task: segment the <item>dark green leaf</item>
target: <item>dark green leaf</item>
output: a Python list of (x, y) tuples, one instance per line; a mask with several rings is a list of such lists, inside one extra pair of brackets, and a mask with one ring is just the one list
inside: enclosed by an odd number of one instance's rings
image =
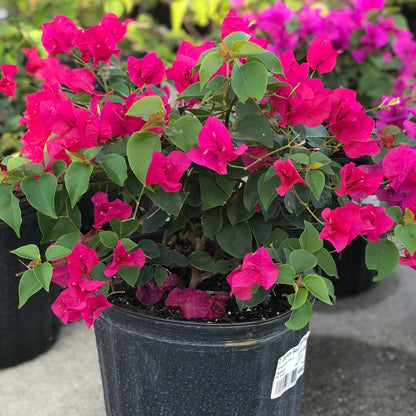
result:
[(230, 268), (227, 260), (223, 259), (221, 259), (216, 262), (214, 270), (214, 273), (217, 273), (225, 275), (229, 273), (230, 272)]
[(21, 187), (29, 203), (40, 212), (45, 215), (53, 218), (57, 218), (55, 211), (55, 203), (54, 199), (57, 186), (57, 181), (55, 176), (49, 173), (44, 173), (37, 179), (30, 177), (25, 177), (21, 183)]
[(71, 203), (71, 207), (73, 208), (79, 200), (82, 195), (88, 190), (90, 177), (93, 170), (92, 165), (86, 166), (83, 162), (75, 161), (70, 164), (67, 170), (64, 178), (65, 184)]
[(198, 250), (193, 252), (188, 256), (189, 263), (199, 269), (211, 272), (212, 271), (214, 271), (215, 267), (215, 262), (211, 255), (204, 251)]
[(249, 300), (241, 300), (237, 298), (236, 297), (236, 301), (240, 311), (247, 308), (251, 308), (255, 306), (256, 306), (262, 302), (268, 297), (271, 290), (272, 289), (266, 290), (261, 286), (258, 286), (253, 289), (254, 292)]
[(190, 115), (187, 115), (182, 117), (174, 122), (174, 127), (176, 131), (181, 133), (176, 133), (170, 136), (170, 140), (180, 149), (187, 152), (192, 148), (197, 146), (199, 133), (202, 128), (202, 125), (198, 119)]
[(252, 251), (252, 234), (249, 225), (246, 223), (240, 223), (233, 226), (231, 224), (227, 223), (220, 232), (217, 233), (217, 241), (223, 250), (234, 257), (239, 258), (243, 258), (247, 253)]
[(11, 250), (10, 253), (12, 253), (22, 258), (33, 260), (37, 260), (36, 259), (40, 260), (40, 252), (38, 247), (34, 244), (27, 244), (29, 245), (22, 246), (14, 250)]
[(297, 273), (309, 270), (316, 266), (317, 262), (317, 258), (313, 254), (306, 250), (302, 249), (298, 249), (291, 252), (289, 258), (290, 263), (295, 269)]
[(154, 241), (147, 239), (142, 239), (138, 242), (137, 246), (142, 249), (147, 257), (152, 258), (156, 258), (160, 256), (160, 252), (159, 245)]
[(307, 184), (310, 189), (317, 200), (319, 200), (320, 197), (325, 185), (325, 176), (321, 171), (317, 170), (311, 170), (306, 173), (305, 178)]
[(333, 257), (332, 256), (325, 248), (321, 248), (318, 252), (314, 252), (314, 254), (318, 260), (318, 265), (326, 274), (330, 276), (334, 276), (338, 277), (337, 267)]
[(293, 330), (297, 330), (302, 328), (306, 326), (310, 319), (312, 312), (312, 306), (309, 300), (305, 300), (307, 301), (299, 308), (292, 311), (290, 318), (285, 324), (289, 329)]
[(19, 303), (18, 308), (20, 309), (27, 301), (30, 297), (39, 291), (42, 287), (41, 283), (37, 279), (32, 267), (24, 272), (19, 283), (19, 289), (18, 287), (19, 297)]
[(102, 244), (106, 247), (111, 249), (115, 247), (117, 247), (116, 246), (118, 242), (118, 237), (116, 233), (109, 231), (100, 231), (99, 233), (99, 237)]
[(71, 251), (80, 240), (82, 235), (78, 232), (71, 232), (63, 235), (57, 239), (56, 244), (57, 245), (65, 247), (71, 250)]
[[(246, 141), (254, 141), (265, 145), (269, 148), (273, 147), (273, 143), (274, 133), (270, 125), (261, 115), (257, 114), (249, 114), (242, 118), (237, 121), (237, 130), (234, 138), (240, 139)], [(255, 161), (253, 158), (253, 162)]]
[(276, 188), (281, 184), (280, 180), (277, 174), (269, 180), (265, 180), (267, 171), (259, 178), (258, 185), (258, 193), (262, 204), (265, 210), (269, 208), (273, 201), (277, 196)]
[(217, 52), (211, 52), (205, 56), (201, 63), (199, 72), (200, 82), (200, 89), (202, 90), (205, 85), (208, 81), (218, 70), (222, 66), (224, 62), (224, 57)]
[(202, 225), (203, 230), (206, 235), (211, 238), (214, 238), (217, 232), (220, 231), (223, 225), (223, 219), (220, 208), (214, 208), (204, 211), (203, 211), (201, 219)]
[(111, 220), (110, 224), (112, 229), (116, 232), (119, 237), (119, 238), (131, 236), (135, 231), (136, 232), (139, 226), (139, 221), (135, 218), (130, 218), (125, 220), (121, 220), (117, 218), (112, 220)]
[(166, 212), (171, 215), (178, 216), (187, 197), (188, 193), (183, 191), (183, 188), (177, 192), (165, 192), (162, 188), (154, 192), (148, 191), (147, 194), (150, 199), (158, 206)]
[(161, 151), (160, 136), (153, 133), (147, 132), (135, 132), (130, 138), (127, 144), (127, 156), (130, 167), (135, 175), (144, 186), (146, 185), (146, 179), (147, 171), (153, 156), (153, 150)]
[(139, 276), (141, 270), (135, 266), (123, 266), (118, 270), (117, 275), (121, 277), (126, 283), (133, 287), (135, 286)]
[(277, 283), (279, 284), (294, 285), (295, 283), (295, 277), (296, 273), (294, 268), (291, 265), (287, 264), (281, 264), (283, 265), (279, 265)]
[(320, 250), (323, 246), (323, 241), (319, 239), (319, 233), (317, 229), (309, 222), (305, 221), (305, 229), (301, 234), (299, 239), (301, 247), (302, 248), (311, 252), (314, 253)]
[(317, 298), (326, 303), (332, 306), (332, 303), (329, 297), (328, 291), (328, 287), (325, 281), (321, 276), (314, 274), (310, 274), (305, 276), (302, 280), (303, 285)]
[(368, 242), (365, 253), (365, 261), (368, 269), (377, 271), (377, 275), (372, 280), (377, 281), (389, 275), (397, 265), (399, 260), (400, 255), (397, 246), (392, 242), (388, 240), (383, 239), (378, 242)]
[(110, 180), (111, 180), (119, 186), (123, 186), (125, 181), (127, 178), (127, 166), (124, 157), (119, 154), (115, 153), (110, 154), (106, 155), (102, 163), (103, 168)]
[(160, 287), (164, 284), (168, 276), (168, 272), (164, 269), (159, 267), (156, 267), (154, 271), (154, 280), (156, 284)]
[(45, 253), (46, 258), (49, 262), (50, 261), (61, 259), (71, 254), (72, 250), (66, 247), (57, 244), (49, 246)]
[(33, 267), (34, 274), (36, 278), (42, 286), (46, 291), (49, 291), (50, 282), (52, 277), (52, 266), (50, 263), (46, 262), (47, 263), (38, 264)]
[(253, 235), (254, 236), (258, 246), (263, 245), (265, 241), (269, 238), (272, 228), (272, 221), (265, 221), (263, 215), (259, 214), (255, 214), (250, 220), (249, 222)]
[[(230, 196), (232, 192), (234, 184), (234, 180), (226, 177), (216, 180), (215, 175), (209, 175), (200, 173), (199, 177), (200, 189), (201, 194), (202, 210), (204, 211), (209, 209), (214, 208), (224, 203)], [(222, 181), (218, 184), (219, 180)]]

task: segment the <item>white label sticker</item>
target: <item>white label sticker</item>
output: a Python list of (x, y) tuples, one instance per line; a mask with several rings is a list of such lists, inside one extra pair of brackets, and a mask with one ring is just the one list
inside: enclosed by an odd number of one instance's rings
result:
[(307, 332), (300, 341), (299, 344), (288, 351), (280, 358), (279, 358), (276, 370), (271, 393), (271, 400), (279, 397), (286, 391), (295, 385), (300, 376), (303, 374), (305, 365), (306, 347), (309, 332)]

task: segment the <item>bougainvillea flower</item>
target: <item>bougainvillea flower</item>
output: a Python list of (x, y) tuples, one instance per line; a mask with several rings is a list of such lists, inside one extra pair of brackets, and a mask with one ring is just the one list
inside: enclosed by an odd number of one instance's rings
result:
[(234, 10), (229, 10), (223, 21), (221, 25), (221, 38), (222, 40), (231, 33), (238, 31), (246, 33), (254, 37), (255, 33), (254, 27), (250, 27), (250, 19), (242, 17)]
[(342, 251), (353, 239), (357, 237), (364, 228), (364, 224), (360, 216), (358, 206), (352, 203), (347, 203), (345, 207), (339, 207), (332, 210), (329, 208), (325, 208), (322, 212), (322, 216), (325, 220), (325, 225), (319, 236), (319, 239), (325, 239), (331, 242), (337, 252)]
[(57, 317), (65, 324), (69, 322), (74, 322), (82, 319), (82, 312), (86, 305), (85, 300), (80, 300), (76, 294), (68, 288), (61, 292), (51, 306), (52, 310)]
[(81, 315), (85, 322), (87, 327), (90, 328), (101, 313), (106, 309), (112, 306), (112, 304), (108, 302), (107, 298), (104, 294), (100, 293), (101, 294), (89, 294), (86, 298), (86, 306), (82, 312)]
[(95, 222), (94, 227), (98, 229), (102, 228), (102, 225), (116, 218), (122, 219), (124, 220), (130, 217), (132, 210), (131, 206), (125, 203), (118, 199), (111, 202), (108, 201), (108, 194), (101, 192), (97, 192), (91, 199), (94, 205), (94, 216)]
[[(272, 164), (276, 161), (276, 157), (269, 156), (265, 157), (268, 153), (268, 149), (258, 146), (254, 146), (248, 148), (241, 156), (242, 162), (247, 168), (249, 172), (254, 172), (264, 166), (267, 166)], [(262, 160), (256, 161), (259, 157)]]
[(340, 187), (334, 192), (339, 196), (347, 194), (348, 196), (358, 192), (368, 195), (372, 195), (379, 187), (383, 179), (383, 175), (380, 173), (368, 173), (363, 170), (363, 166), (357, 168), (354, 163), (351, 162), (342, 167), (340, 172), (341, 180)]
[(304, 179), (301, 177), (290, 159), (285, 160), (287, 161), (279, 160), (274, 163), (274, 168), (282, 183), (283, 184), (276, 188), (277, 193), (281, 196), (284, 196), (288, 190), (292, 188), (296, 183), (306, 183)]
[(363, 223), (363, 228), (360, 232), (361, 235), (367, 235), (368, 241), (379, 241), (379, 237), (383, 234), (390, 230), (390, 228), (394, 225), (394, 221), (390, 217), (386, 215), (383, 207), (382, 207), (370, 204), (363, 206), (359, 207), (359, 214), (361, 219)]
[(88, 279), (90, 279), (89, 273), (94, 266), (98, 264), (99, 258), (97, 254), (94, 249), (88, 247), (78, 242), (74, 247), (70, 255), (68, 255), (65, 259), (67, 263), (68, 271), (71, 279), (75, 278), (73, 277), (83, 276)]
[(113, 251), (113, 259), (112, 263), (103, 270), (104, 274), (108, 277), (114, 276), (121, 267), (128, 266), (132, 266), (134, 265), (141, 269), (145, 263), (146, 257), (142, 249), (139, 249), (133, 252), (128, 252), (123, 245), (122, 241), (120, 239)]
[(229, 131), (221, 121), (215, 117), (209, 116), (199, 134), (198, 141), (198, 148), (200, 149), (192, 148), (187, 154), (189, 159), (196, 164), (201, 165), (213, 170), (222, 175), (227, 174), (227, 162), (235, 160), (238, 156), (242, 154), (247, 150), (247, 146), (245, 144), (241, 144), (237, 149), (234, 150)]
[(94, 85), (96, 81), (95, 75), (92, 72), (85, 68), (77, 68), (72, 71), (66, 72), (65, 77), (61, 77), (61, 83), (65, 85), (72, 91), (76, 93), (80, 93), (84, 92), (92, 96), (95, 92), (95, 88)]
[(14, 77), (19, 70), (17, 66), (12, 64), (4, 64), (0, 66), (2, 76), (0, 79), (0, 92), (4, 93), (8, 96), (13, 97), (15, 96), (16, 82), (14, 81)]
[(62, 15), (56, 15), (52, 22), (44, 23), (42, 32), (41, 41), (46, 51), (50, 54), (55, 54), (64, 53), (71, 54), (71, 48), (75, 47), (76, 43), (76, 37), (81, 31), (71, 19)]
[(384, 175), (389, 181), (390, 186), (394, 189), (398, 189), (405, 180), (408, 175), (416, 169), (416, 157), (409, 145), (400, 145), (395, 148), (391, 149), (385, 156), (382, 163)]
[(139, 301), (141, 303), (146, 306), (150, 306), (153, 305), (162, 299), (164, 293), (169, 292), (175, 287), (179, 285), (180, 280), (176, 274), (169, 274), (165, 282), (159, 287), (155, 282), (151, 281), (146, 284), (142, 286), (138, 286), (136, 292), (136, 297)]
[(177, 309), (180, 314), (187, 319), (199, 318), (205, 321), (221, 317), (225, 310), (225, 303), (228, 298), (228, 294), (225, 292), (220, 293), (215, 296), (211, 296), (204, 291), (190, 288), (181, 289), (177, 287), (170, 292), (165, 301), (165, 306)]
[(177, 192), (183, 186), (179, 181), (185, 171), (191, 163), (186, 153), (179, 151), (173, 151), (166, 156), (162, 153), (154, 150), (151, 162), (148, 169), (146, 177), (146, 186), (158, 184), (167, 192)]
[(231, 294), (242, 300), (249, 300), (252, 296), (252, 290), (255, 285), (260, 285), (266, 290), (270, 288), (275, 284), (278, 277), (278, 267), (272, 260), (268, 251), (264, 247), (260, 247), (255, 253), (248, 253), (243, 260), (243, 264), (234, 269), (227, 277), (227, 281), (231, 287)]
[(136, 86), (141, 87), (146, 84), (153, 84), (157, 85), (161, 82), (165, 75), (165, 68), (162, 60), (157, 57), (157, 53), (153, 52), (146, 55), (142, 58), (138, 59), (130, 55), (127, 60), (127, 72), (131, 80)]
[(308, 63), (311, 68), (316, 69), (320, 74), (330, 72), (334, 68), (336, 64), (337, 52), (332, 46), (331, 40), (327, 34), (317, 35), (311, 42), (307, 54), (306, 58)]
[(412, 254), (414, 255), (410, 255), (410, 252), (406, 249), (405, 248), (404, 254), (405, 256), (400, 258), (399, 261), (400, 264), (411, 267), (412, 269), (416, 270), (416, 251)]

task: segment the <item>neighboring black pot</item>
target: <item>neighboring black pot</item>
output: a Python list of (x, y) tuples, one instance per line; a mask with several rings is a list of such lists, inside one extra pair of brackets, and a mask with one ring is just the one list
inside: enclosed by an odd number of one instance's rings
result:
[[(56, 340), (59, 330), (59, 323), (51, 309), (52, 295), (42, 290), (37, 293), (19, 310), (18, 305), (18, 287), (20, 279), (15, 275), (25, 269), (17, 257), (9, 251), (26, 244), (37, 244), (42, 237), (37, 224), (36, 212), (27, 202), (21, 202), (22, 215), (21, 238), (19, 239), (8, 225), (0, 220), (0, 277), (1, 281), (0, 288), (0, 368), (10, 367), (31, 359), (46, 351)], [(57, 292), (56, 288), (51, 288), (51, 292)]]
[(334, 259), (336, 263), (339, 277), (338, 279), (332, 277), (330, 278), (334, 284), (335, 294), (338, 297), (344, 297), (356, 295), (365, 291), (372, 287), (374, 285), (373, 278), (376, 274), (376, 271), (367, 269), (365, 262), (365, 255), (366, 241), (360, 237), (356, 237), (342, 252), (334, 254)]
[(294, 332), (286, 328), (284, 322), (289, 318), (286, 313), (277, 318), (241, 324), (215, 324), (163, 319), (136, 313), (115, 306), (104, 311), (94, 324), (106, 406), (107, 416), (223, 416), (299, 416), (303, 386), (303, 372), (307, 335), (307, 328)]

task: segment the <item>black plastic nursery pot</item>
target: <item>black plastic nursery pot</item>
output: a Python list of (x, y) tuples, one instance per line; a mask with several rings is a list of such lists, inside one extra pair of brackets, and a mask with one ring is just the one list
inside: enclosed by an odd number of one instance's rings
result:
[(8, 225), (0, 221), (0, 306), (0, 368), (10, 367), (31, 359), (48, 350), (56, 339), (59, 331), (59, 322), (51, 310), (52, 296), (43, 290), (36, 293), (19, 311), (18, 306), (18, 292), (19, 278), (15, 275), (25, 269), (17, 257), (9, 252), (12, 250), (25, 244), (36, 243), (42, 238), (37, 225), (36, 211), (23, 201), (21, 205), (22, 215), (21, 238), (18, 238)]
[(279, 317), (262, 321), (237, 324), (217, 324), (186, 321), (168, 320), (136, 313), (115, 306), (104, 311), (96, 321), (94, 325), (106, 406), (107, 416), (246, 416), (299, 416), (303, 386), (303, 373), (308, 332), (307, 328), (296, 331), (288, 330), (283, 323), (289, 318), (285, 313)]

